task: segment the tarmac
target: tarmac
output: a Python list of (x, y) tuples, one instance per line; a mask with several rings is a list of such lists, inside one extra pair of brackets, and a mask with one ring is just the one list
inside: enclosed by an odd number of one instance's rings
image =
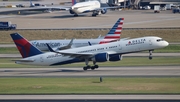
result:
[(162, 13), (153, 13), (153, 10), (124, 10), (120, 11), (116, 10), (117, 11), (112, 11), (108, 10), (107, 14), (103, 14), (96, 17), (91, 17), (92, 13), (80, 14), (79, 17), (75, 17), (72, 15), (67, 11), (57, 11), (50, 13), (43, 13), (37, 14), (37, 12), (34, 14), (25, 12), (24, 14), (18, 15), (1, 15), (0, 17), (1, 21), (10, 21), (15, 24), (17, 24), (17, 29), (55, 29), (66, 28), (64, 29), (71, 28), (75, 29), (82, 28), (111, 28), (118, 19), (119, 18), (125, 18), (123, 26), (123, 28), (161, 28), (174, 27), (178, 27), (180, 26), (180, 22), (179, 14), (173, 14), (171, 10), (165, 11), (160, 12)]
[(32, 77), (36, 78), (41, 77), (180, 77), (180, 67), (178, 66), (146, 66), (128, 67), (101, 67), (97, 69), (84, 71), (82, 68), (74, 67), (69, 68), (60, 66), (59, 68), (0, 68), (0, 77)]

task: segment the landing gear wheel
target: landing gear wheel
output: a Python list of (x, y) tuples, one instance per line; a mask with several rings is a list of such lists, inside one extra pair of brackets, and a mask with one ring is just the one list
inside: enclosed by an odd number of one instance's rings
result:
[(149, 59), (152, 60), (152, 56), (149, 56)]
[(149, 59), (152, 60), (152, 50), (149, 50)]
[(83, 70), (86, 71), (87, 69), (87, 67), (83, 67)]
[(83, 67), (83, 70), (91, 69), (91, 66), (88, 65), (88, 66)]
[(94, 68), (99, 68), (99, 66), (97, 65), (95, 65)]
[(74, 17), (78, 17), (77, 13), (76, 15), (75, 13)]
[(96, 14), (92, 14), (92, 17), (96, 17), (98, 15)]
[(94, 70), (96, 68), (93, 66), (92, 65), (91, 70)]

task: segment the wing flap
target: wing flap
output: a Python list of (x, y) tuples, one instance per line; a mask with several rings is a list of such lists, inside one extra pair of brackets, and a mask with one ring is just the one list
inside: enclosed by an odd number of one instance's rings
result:
[(71, 53), (58, 51), (57, 53), (62, 54), (64, 56), (68, 56), (76, 58), (89, 58), (95, 55), (92, 53)]

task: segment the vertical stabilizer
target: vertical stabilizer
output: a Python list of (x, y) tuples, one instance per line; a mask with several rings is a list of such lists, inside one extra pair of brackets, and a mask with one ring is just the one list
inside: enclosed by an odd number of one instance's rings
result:
[(30, 57), (35, 55), (42, 54), (42, 52), (38, 49), (29, 43), (29, 41), (24, 38), (19, 34), (17, 33), (12, 33), (14, 34), (10, 34), (14, 42), (15, 43), (17, 48), (21, 54), (23, 58)]
[(120, 38), (121, 33), (122, 29), (123, 21), (124, 23), (124, 18), (119, 18), (118, 20), (110, 30), (106, 36), (105, 35), (104, 39), (115, 39), (119, 40)]
[(33, 5), (32, 0), (30, 0), (30, 7), (34, 7), (34, 3)]
[(76, 5), (76, 0), (72, 0), (72, 7), (75, 3)]

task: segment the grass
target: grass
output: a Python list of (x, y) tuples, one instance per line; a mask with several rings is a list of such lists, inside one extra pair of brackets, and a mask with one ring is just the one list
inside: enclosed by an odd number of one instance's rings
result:
[(16, 47), (1, 47), (0, 50), (0, 54), (19, 54), (19, 52)]
[[(180, 57), (154, 57), (153, 60), (149, 60), (148, 57), (124, 57), (122, 61), (112, 62), (97, 63), (98, 65), (102, 67), (104, 66), (108, 66), (112, 67), (119, 66), (117, 67), (126, 66), (167, 66), (174, 65), (178, 66), (180, 65), (179, 61), (180, 63)], [(14, 61), (10, 61), (16, 58), (0, 58), (0, 68), (42, 68), (46, 67), (49, 68), (56, 67), (60, 68), (65, 67), (79, 67), (81, 68), (86, 65), (85, 64), (84, 62), (71, 64), (64, 65), (58, 66), (37, 66), (25, 65), (15, 64)], [(90, 65), (92, 65), (92, 62), (90, 62)]]
[[(158, 49), (153, 52), (156, 53), (180, 53), (180, 45), (172, 44), (174, 45), (170, 45), (162, 49)], [(0, 49), (0, 54), (19, 54), (19, 51), (16, 49), (18, 48), (12, 47), (7, 48), (9, 47), (3, 47), (1, 48)]]
[(0, 78), (0, 94), (180, 94), (180, 82), (179, 78), (103, 78), (103, 82), (99, 83), (99, 78)]
[[(0, 43), (11, 43), (13, 42), (9, 34), (17, 32), (19, 33), (27, 39), (30, 40), (34, 40), (51, 39), (63, 39), (68, 38), (66, 39), (78, 38), (76, 39), (85, 38), (96, 38), (100, 35), (104, 36), (105, 35), (107, 34), (109, 30), (13, 30), (11, 31), (0, 31), (0, 35), (1, 35), (0, 39)], [(125, 38), (128, 37), (132, 38), (148, 36), (157, 36), (161, 37), (169, 42), (180, 42), (180, 29), (157, 29), (155, 30), (123, 30), (122, 33), (121, 38)]]

